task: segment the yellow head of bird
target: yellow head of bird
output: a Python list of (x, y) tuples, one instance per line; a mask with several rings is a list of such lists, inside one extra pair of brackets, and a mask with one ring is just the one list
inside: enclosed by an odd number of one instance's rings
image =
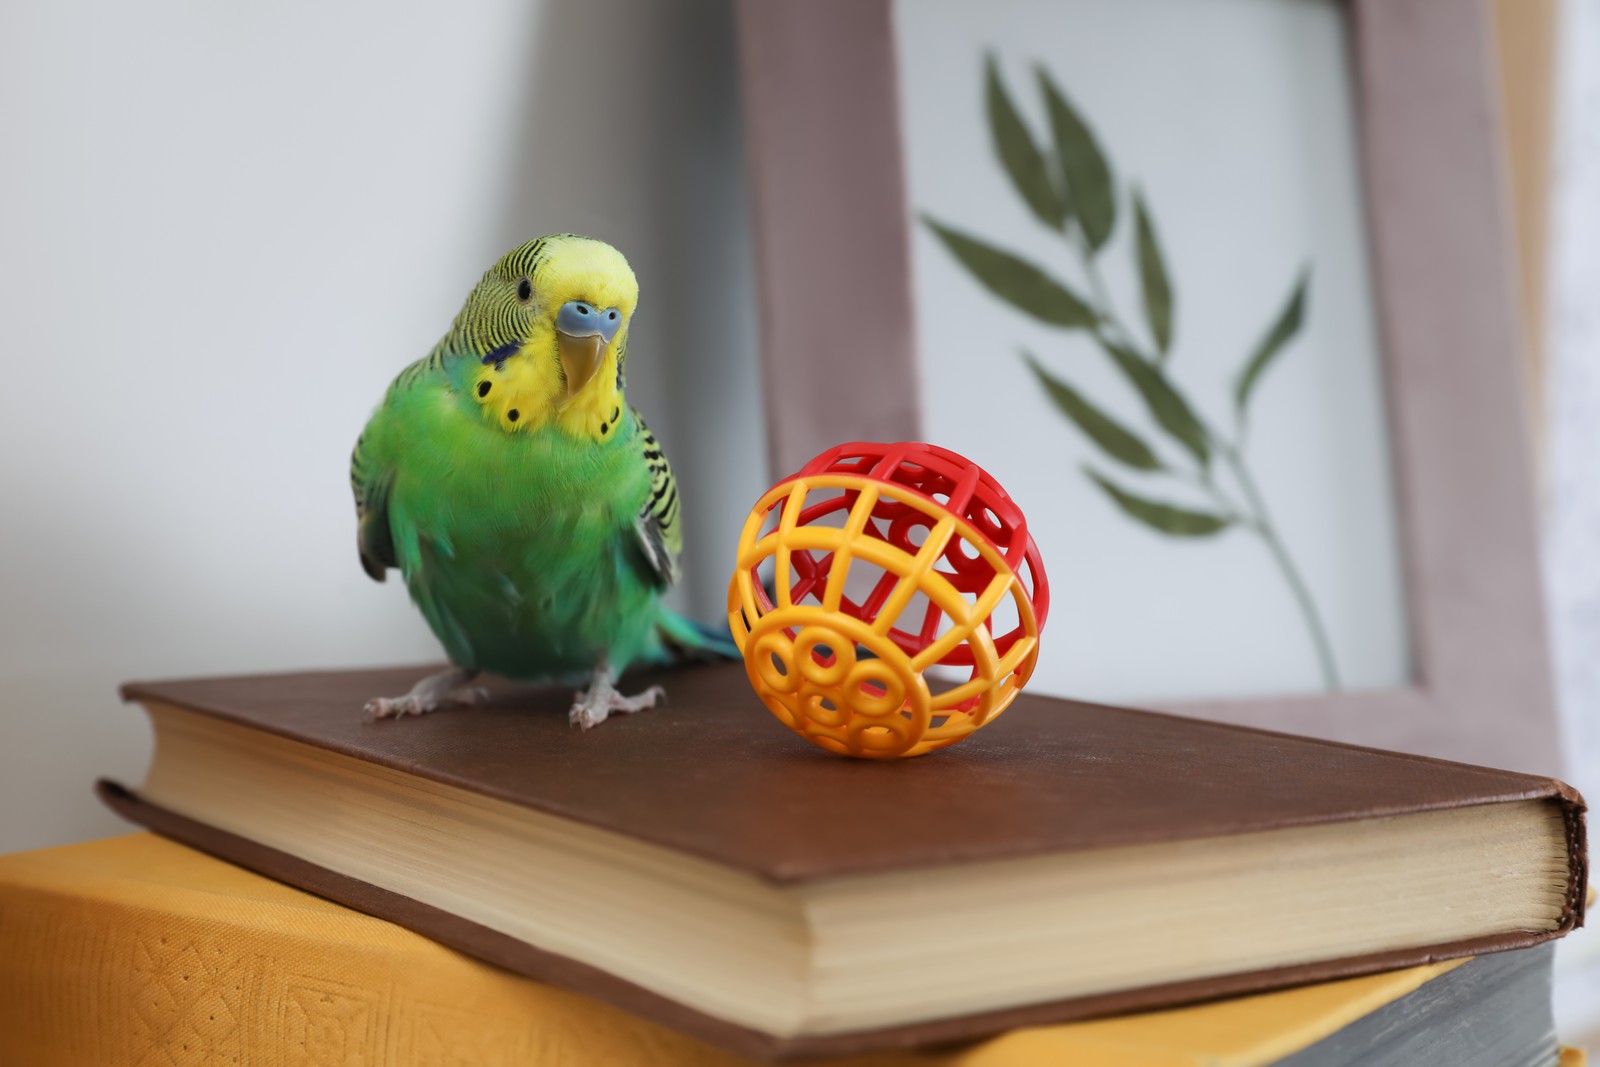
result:
[(470, 295), (445, 344), (475, 354), (480, 365), (471, 389), (487, 420), (512, 433), (554, 424), (576, 437), (604, 441), (623, 411), (622, 384), (628, 329), (638, 298), (638, 283), (624, 256), (611, 245), (586, 237), (565, 234), (541, 237), (507, 253), (488, 271)]

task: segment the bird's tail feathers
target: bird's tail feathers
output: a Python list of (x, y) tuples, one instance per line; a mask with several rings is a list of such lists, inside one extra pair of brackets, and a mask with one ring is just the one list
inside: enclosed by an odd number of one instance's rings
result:
[(671, 662), (714, 662), (740, 659), (740, 653), (725, 622), (720, 626), (705, 624), (662, 607), (658, 624), (658, 630)]

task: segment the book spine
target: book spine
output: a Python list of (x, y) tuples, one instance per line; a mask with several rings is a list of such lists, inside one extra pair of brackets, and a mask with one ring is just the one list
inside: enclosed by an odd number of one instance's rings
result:
[(1569, 878), (1565, 911), (1562, 917), (1560, 932), (1564, 934), (1584, 924), (1589, 895), (1589, 877), (1586, 828), (1586, 807), (1582, 797), (1569, 787), (1563, 787), (1560, 797), (1565, 822), (1569, 869)]

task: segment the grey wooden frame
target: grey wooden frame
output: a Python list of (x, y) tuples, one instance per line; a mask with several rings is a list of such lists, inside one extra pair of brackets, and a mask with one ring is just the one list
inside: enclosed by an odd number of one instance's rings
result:
[[(1348, 0), (1373, 277), (1376, 286), (1413, 660), (1410, 685), (1396, 690), (1179, 705), (1185, 714), (1548, 773), (1558, 771), (1557, 729), (1548, 663), (1521, 377), (1520, 344), (1490, 11), (1485, 0)], [(754, 194), (769, 448), (774, 474), (786, 473), (840, 440), (921, 439), (907, 193), (891, 0), (741, 0), (738, 8), (747, 144)]]

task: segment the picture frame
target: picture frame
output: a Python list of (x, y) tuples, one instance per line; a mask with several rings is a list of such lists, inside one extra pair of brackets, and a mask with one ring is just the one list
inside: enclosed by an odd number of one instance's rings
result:
[[(1537, 539), (1521, 377), (1523, 335), (1516, 300), (1491, 13), (1481, 0), (1344, 0), (1355, 90), (1356, 135), (1377, 319), (1410, 656), (1409, 683), (1379, 690), (1263, 698), (1162, 702), (1161, 708), (1204, 718), (1546, 773), (1559, 771), (1557, 735), (1537, 559)], [(768, 447), (773, 472), (785, 475), (828, 446), (847, 440), (920, 440), (924, 438), (911, 243), (916, 216), (909, 202), (893, 0), (739, 0), (738, 13), (748, 161), (753, 191)]]

